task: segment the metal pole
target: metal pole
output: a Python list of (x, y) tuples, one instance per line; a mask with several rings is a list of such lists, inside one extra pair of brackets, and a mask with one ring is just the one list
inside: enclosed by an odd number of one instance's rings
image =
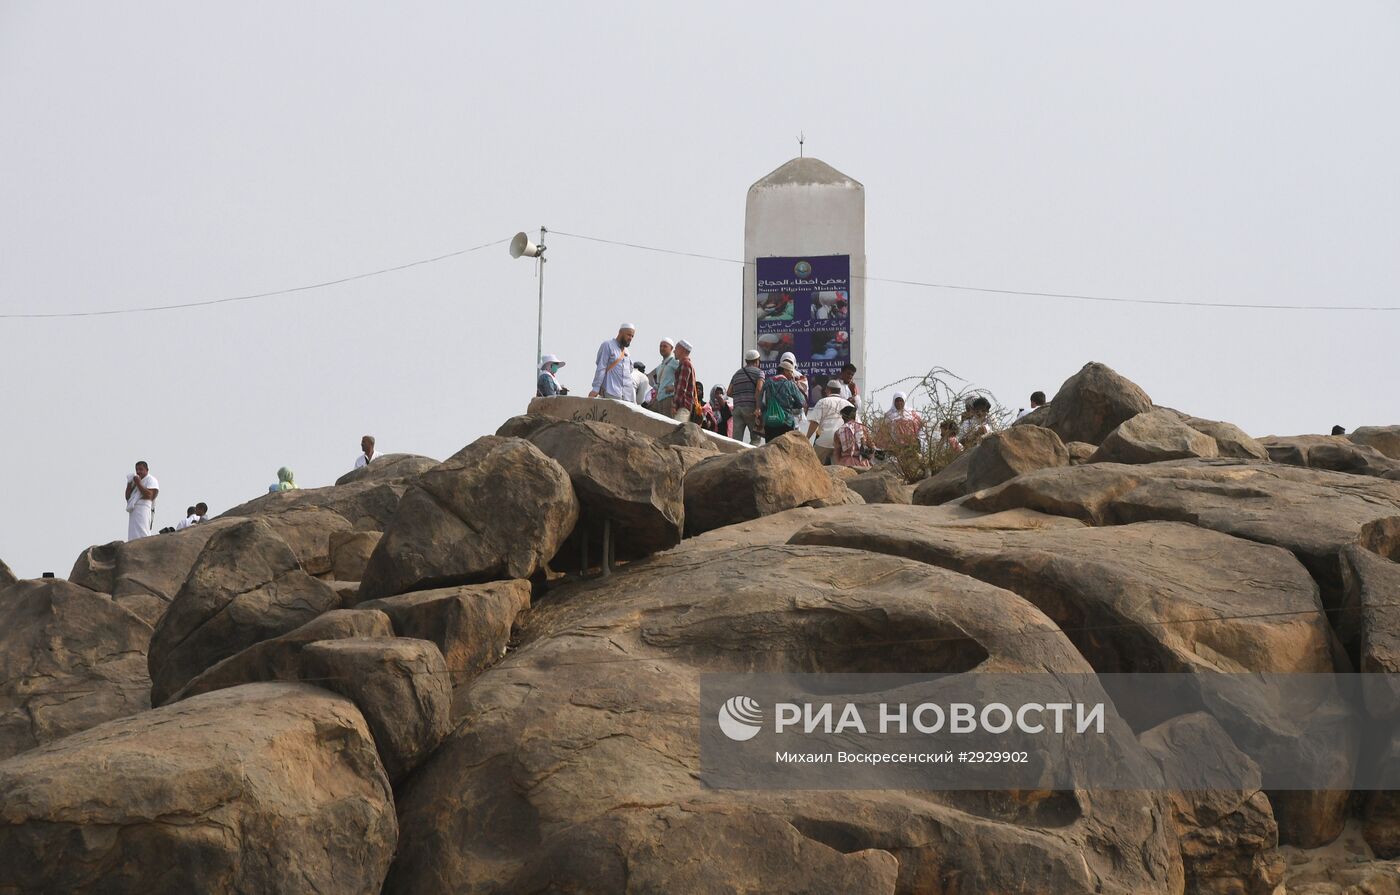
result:
[(547, 229), (542, 225), (540, 229), (538, 280), (537, 354), (534, 377), (538, 377), (543, 355), (542, 346), (543, 291), (544, 271), (544, 265), (546, 260), (544, 252)]

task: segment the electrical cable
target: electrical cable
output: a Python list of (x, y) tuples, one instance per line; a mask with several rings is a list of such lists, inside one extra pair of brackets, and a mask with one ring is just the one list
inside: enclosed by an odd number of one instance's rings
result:
[[(977, 292), (994, 294), (1096, 302), (1214, 308), (1265, 310), (1334, 311), (1392, 312), (1400, 310), (1400, 306), (1353, 306), (1258, 304), (1231, 302), (1208, 302), (1099, 296), (1083, 294), (1009, 289), (923, 281), (861, 275), (852, 275), (852, 279), (920, 287)], [(551, 234), (654, 252), (745, 265), (754, 263), (741, 260), (704, 254), (680, 251), (628, 242), (551, 230)]]
[(480, 245), (402, 264), (316, 283), (265, 292), (214, 299), (165, 305), (92, 311), (36, 313), (0, 313), (0, 319), (30, 319), (91, 317), (153, 312), (200, 307), (258, 299), (302, 292), (333, 286), (434, 263), (478, 251), (507, 242), (509, 237)]

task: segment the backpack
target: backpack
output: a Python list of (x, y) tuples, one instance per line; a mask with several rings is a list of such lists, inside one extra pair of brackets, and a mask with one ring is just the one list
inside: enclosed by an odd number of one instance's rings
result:
[(762, 421), (765, 428), (777, 428), (790, 427), (793, 422), (792, 418), (784, 404), (783, 397), (788, 395), (790, 390), (795, 390), (795, 386), (790, 380), (782, 379), (774, 379), (765, 384), (764, 405)]

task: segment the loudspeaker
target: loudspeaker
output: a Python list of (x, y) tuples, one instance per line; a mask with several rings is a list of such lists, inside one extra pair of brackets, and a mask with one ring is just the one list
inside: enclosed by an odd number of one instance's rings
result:
[(532, 243), (525, 232), (518, 232), (510, 242), (510, 253), (512, 258), (527, 257), (539, 257), (545, 249)]

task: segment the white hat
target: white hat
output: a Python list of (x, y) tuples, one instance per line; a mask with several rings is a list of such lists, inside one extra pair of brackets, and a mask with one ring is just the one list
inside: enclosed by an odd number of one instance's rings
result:
[(619, 331), (628, 330), (635, 332), (636, 328), (632, 323), (625, 323), (620, 324), (618, 328)]
[(779, 367), (795, 371), (795, 365), (792, 360), (784, 359), (779, 362)]
[(773, 344), (781, 341), (781, 335), (772, 333), (758, 335), (757, 342), (760, 344)]
[(760, 352), (755, 349), (750, 349), (744, 352), (744, 358), (745, 362), (749, 362), (760, 359), (761, 355)]
[(665, 344), (670, 345), (674, 347), (676, 342), (668, 337), (664, 337), (660, 340), (660, 344)]
[(904, 392), (898, 391), (894, 393), (892, 401), (896, 401), (903, 400), (907, 399), (907, 394)]
[(682, 348), (688, 351), (688, 352), (693, 351), (693, 346), (685, 339), (680, 339), (675, 345), (676, 348)]
[(780, 361), (788, 361), (792, 363), (795, 368), (796, 366), (796, 357), (794, 353), (790, 351), (783, 353), (780, 357)]
[(566, 363), (560, 359), (557, 355), (551, 354), (547, 354), (542, 357), (540, 367), (542, 369), (549, 364), (556, 363), (562, 366)]

